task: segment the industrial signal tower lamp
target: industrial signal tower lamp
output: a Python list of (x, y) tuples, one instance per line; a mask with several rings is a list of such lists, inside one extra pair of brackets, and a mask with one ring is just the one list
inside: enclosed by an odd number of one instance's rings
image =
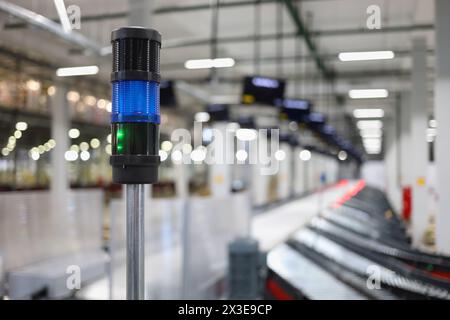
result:
[(159, 127), (160, 121), (159, 98), (161, 36), (158, 31), (139, 27), (124, 27), (113, 31), (111, 36), (113, 64), (111, 77), (112, 87), (112, 111), (111, 118), (112, 140), (112, 154), (110, 160), (112, 167), (112, 179), (114, 183), (126, 184), (126, 247), (127, 299), (144, 299), (144, 185), (156, 183), (158, 179), (158, 168), (160, 163), (159, 152)]

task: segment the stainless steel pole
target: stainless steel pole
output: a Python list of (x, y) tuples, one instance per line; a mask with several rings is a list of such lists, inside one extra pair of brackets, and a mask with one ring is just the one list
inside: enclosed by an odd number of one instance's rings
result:
[(145, 280), (144, 271), (144, 192), (144, 184), (127, 184), (126, 187), (126, 222), (127, 228), (126, 232), (127, 254), (126, 263), (127, 283), (127, 300), (144, 300), (144, 284)]

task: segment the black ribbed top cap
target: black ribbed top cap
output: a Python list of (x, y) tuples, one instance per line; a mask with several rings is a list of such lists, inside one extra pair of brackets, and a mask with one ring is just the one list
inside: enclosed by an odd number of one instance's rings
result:
[(113, 62), (112, 68), (111, 81), (128, 80), (160, 81), (160, 59), (161, 37), (160, 33), (156, 30), (139, 27), (125, 27), (114, 30), (111, 35)]
[(161, 43), (161, 34), (157, 30), (146, 28), (135, 26), (128, 27), (124, 27), (113, 30), (111, 34), (111, 40), (112, 42), (119, 39), (130, 38), (141, 39), (145, 39), (155, 41)]

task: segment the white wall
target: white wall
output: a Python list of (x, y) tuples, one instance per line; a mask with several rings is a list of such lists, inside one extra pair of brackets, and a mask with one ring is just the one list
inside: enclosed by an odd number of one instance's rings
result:
[(367, 185), (375, 187), (380, 189), (384, 191), (386, 187), (386, 177), (385, 166), (384, 161), (367, 161), (362, 165), (361, 172), (361, 178), (365, 180)]
[[(382, 161), (369, 161), (364, 163), (361, 169), (361, 175), (362, 179), (365, 179), (367, 184), (378, 188), (386, 192), (387, 180), (387, 174), (384, 162)], [(427, 174), (426, 178), (428, 201), (428, 214), (435, 214), (437, 207), (436, 182), (436, 172), (434, 163), (429, 163), (427, 169)], [(394, 202), (393, 199), (397, 199), (401, 202), (399, 208), (393, 208), (400, 212), (401, 208), (402, 191), (399, 185), (397, 192), (394, 194), (388, 194), (389, 199)]]

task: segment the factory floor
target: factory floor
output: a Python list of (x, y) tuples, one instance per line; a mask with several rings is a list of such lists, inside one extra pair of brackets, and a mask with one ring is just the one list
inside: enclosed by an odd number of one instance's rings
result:
[[(267, 251), (285, 240), (292, 234), (309, 222), (311, 218), (318, 214), (320, 210), (333, 203), (348, 190), (353, 186), (354, 182), (347, 182), (328, 187), (320, 191), (267, 209), (261, 212), (261, 210), (253, 217), (251, 225), (251, 235), (258, 240), (261, 250)], [(179, 241), (174, 241), (165, 245), (147, 246), (146, 255), (146, 297), (150, 299), (178, 299), (183, 297), (182, 288), (182, 282), (183, 264), (182, 260), (183, 252)], [(126, 286), (125, 275), (124, 252), (120, 252), (114, 259), (109, 275), (82, 288), (75, 296), (80, 299), (125, 299)], [(166, 225), (165, 232), (169, 233), (176, 233), (179, 229), (170, 230), (166, 228), (176, 228), (177, 224)]]

